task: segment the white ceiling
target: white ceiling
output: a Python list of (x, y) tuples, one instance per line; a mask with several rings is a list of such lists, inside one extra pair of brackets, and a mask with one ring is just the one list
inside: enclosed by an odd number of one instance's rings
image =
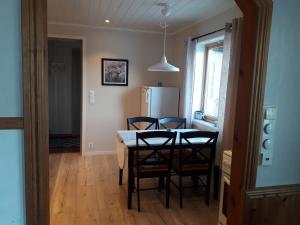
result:
[[(165, 2), (167, 0), (48, 0), (48, 22), (53, 23), (60, 23), (84, 25), (90, 26), (116, 28), (140, 30), (159, 32), (161, 31), (159, 24), (161, 20), (160, 7), (155, 4)], [(174, 33), (187, 27), (193, 24), (214, 16), (235, 6), (234, 0), (170, 0), (171, 6), (171, 14), (168, 19), (169, 23), (168, 32)], [(111, 22), (107, 24), (103, 21), (108, 18)]]

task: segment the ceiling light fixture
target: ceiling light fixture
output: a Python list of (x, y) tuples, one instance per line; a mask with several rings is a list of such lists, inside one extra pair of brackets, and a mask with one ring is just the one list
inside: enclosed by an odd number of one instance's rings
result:
[(105, 19), (105, 23), (110, 23), (110, 20), (109, 19)]
[(163, 52), (163, 56), (161, 57), (161, 61), (158, 63), (149, 67), (148, 70), (149, 71), (162, 72), (179, 72), (180, 70), (180, 69), (168, 63), (165, 52), (166, 50), (166, 30), (168, 25), (167, 24), (167, 17), (171, 14), (170, 11), (170, 6), (167, 1), (167, 3), (161, 3), (158, 5), (163, 6), (163, 7), (161, 11), (162, 16), (163, 14), (164, 20), (160, 25), (164, 30)]

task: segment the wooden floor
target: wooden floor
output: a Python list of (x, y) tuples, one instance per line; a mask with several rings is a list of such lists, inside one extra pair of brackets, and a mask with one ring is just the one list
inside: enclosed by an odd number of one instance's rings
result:
[[(137, 212), (136, 205), (136, 194), (134, 193), (132, 210), (127, 210), (127, 189), (126, 180), (124, 185), (118, 186), (118, 171), (116, 155), (94, 156), (83, 157), (76, 153), (50, 154), (50, 197), (51, 225), (156, 225), (217, 225), (218, 206), (218, 202), (211, 200), (211, 204), (208, 208), (204, 202), (204, 195), (199, 191), (195, 191), (188, 188), (184, 194), (184, 205), (183, 209), (179, 209), (178, 192), (172, 188), (171, 196), (170, 209), (166, 209), (164, 205), (164, 192), (152, 191), (146, 191), (141, 193), (141, 212)], [(143, 185), (152, 185), (157, 183), (153, 179)]]

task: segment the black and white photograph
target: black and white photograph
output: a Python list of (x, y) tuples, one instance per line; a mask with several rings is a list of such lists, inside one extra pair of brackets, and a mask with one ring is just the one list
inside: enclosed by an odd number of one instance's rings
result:
[(102, 58), (102, 85), (122, 86), (128, 86), (128, 60), (122, 59), (112, 59)]

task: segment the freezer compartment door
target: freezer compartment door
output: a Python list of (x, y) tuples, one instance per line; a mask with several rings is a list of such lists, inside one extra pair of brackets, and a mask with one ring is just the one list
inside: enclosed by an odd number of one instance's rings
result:
[(179, 90), (178, 88), (168, 87), (154, 87), (152, 88), (151, 89), (151, 108), (150, 112), (151, 117), (159, 118), (164, 117), (176, 117), (178, 116), (179, 98)]

